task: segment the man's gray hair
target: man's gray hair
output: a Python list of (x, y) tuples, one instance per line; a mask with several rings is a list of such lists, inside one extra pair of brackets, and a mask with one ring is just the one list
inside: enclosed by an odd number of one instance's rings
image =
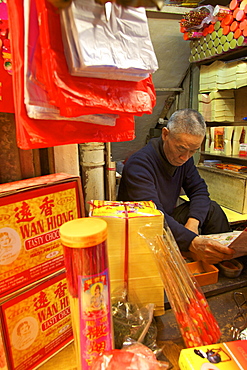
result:
[(178, 110), (172, 114), (167, 124), (167, 127), (171, 133), (172, 134), (179, 134), (184, 133), (196, 136), (205, 136), (206, 130), (206, 125), (203, 117), (198, 111), (191, 109), (180, 109), (182, 110)]

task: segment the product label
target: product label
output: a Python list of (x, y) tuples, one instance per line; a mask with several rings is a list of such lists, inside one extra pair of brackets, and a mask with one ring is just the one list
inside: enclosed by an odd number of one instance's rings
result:
[(64, 267), (63, 249), (60, 241), (59, 228), (63, 223), (79, 217), (80, 213), (78, 205), (76, 182), (61, 184), (42, 189), (43, 188), (28, 191), (18, 194), (8, 196), (1, 199), (0, 216), (0, 296), (10, 292), (39, 279), (52, 273)]
[(129, 202), (105, 201), (95, 200), (89, 205), (91, 206), (90, 211), (90, 216), (108, 217), (129, 218), (157, 216), (160, 216), (160, 211), (156, 209), (155, 204), (151, 201)]
[(216, 127), (214, 130), (214, 149), (218, 151), (223, 151), (224, 149), (224, 127)]
[(100, 274), (85, 277), (79, 276), (79, 293), (80, 329), (80, 350), (82, 369), (85, 370), (90, 369), (93, 359), (101, 352), (112, 349), (112, 342), (113, 344), (112, 333), (111, 306), (109, 291), (109, 283), (108, 270), (106, 270)]
[(11, 300), (3, 305), (2, 309), (4, 313), (5, 330), (7, 334), (7, 346), (12, 366), (11, 368), (21, 370), (33, 368), (37, 364), (41, 362), (72, 339), (72, 331), (70, 310), (65, 273), (46, 282), (31, 290)]

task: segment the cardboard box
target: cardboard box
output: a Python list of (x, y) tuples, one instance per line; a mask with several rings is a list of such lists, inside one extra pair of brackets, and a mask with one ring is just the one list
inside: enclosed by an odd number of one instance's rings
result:
[(132, 302), (144, 306), (149, 303), (155, 303), (155, 315), (160, 315), (164, 313), (164, 287), (153, 255), (146, 240), (140, 234), (140, 232), (148, 233), (148, 237), (153, 238), (157, 235), (163, 235), (164, 216), (155, 206), (154, 202), (121, 202), (101, 201), (95, 200), (91, 202), (89, 217), (99, 217), (105, 220), (108, 225), (108, 236), (107, 240), (109, 261), (111, 293), (113, 297), (123, 288), (127, 275), (128, 277), (128, 299)]
[(182, 349), (180, 355), (179, 360), (179, 364), (180, 370), (243, 370), (247, 369), (247, 340), (240, 340), (238, 341), (227, 342), (216, 344), (192, 348)]
[(54, 174), (0, 185), (0, 298), (31, 283), (35, 283), (40, 279), (62, 269), (64, 266), (63, 250), (60, 242), (59, 227), (65, 222), (80, 217), (84, 214), (80, 178), (65, 174)]
[(224, 170), (216, 168), (199, 165), (197, 167), (201, 177), (205, 180), (206, 184), (207, 184), (211, 199), (219, 203), (219, 205), (223, 206), (239, 213), (243, 214), (247, 213), (247, 175), (238, 173), (233, 171)]
[(194, 261), (196, 262), (187, 263), (186, 265), (189, 270), (196, 280), (200, 286), (203, 286), (217, 283), (219, 270), (213, 265), (208, 264), (202, 261)]
[(7, 367), (7, 360), (5, 352), (4, 344), (1, 332), (0, 330), (0, 369), (3, 370), (8, 370)]
[(15, 293), (7, 298), (2, 298), (0, 305), (0, 313), (2, 337), (5, 350), (4, 354), (6, 357), (9, 369), (14, 370), (30, 370), (35, 368), (49, 358), (66, 345), (70, 343), (73, 339), (69, 301), (65, 272), (61, 273), (57, 273), (53, 278), (48, 278), (43, 282), (24, 291)]

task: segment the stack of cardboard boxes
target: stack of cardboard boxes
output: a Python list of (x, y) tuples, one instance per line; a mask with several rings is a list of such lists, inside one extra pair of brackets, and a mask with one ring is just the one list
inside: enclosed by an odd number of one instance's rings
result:
[(80, 178), (65, 174), (54, 174), (7, 184), (0, 185), (0, 330), (0, 369), (17, 369), (22, 370), (35, 368), (63, 347), (72, 341), (73, 337), (66, 279), (64, 265), (63, 249), (60, 241), (59, 228), (64, 222), (84, 216)]

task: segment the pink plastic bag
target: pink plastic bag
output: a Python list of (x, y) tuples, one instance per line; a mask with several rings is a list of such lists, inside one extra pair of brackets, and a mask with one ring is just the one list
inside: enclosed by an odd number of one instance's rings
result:
[(106, 351), (97, 357), (92, 364), (91, 370), (129, 370), (155, 370), (168, 369), (169, 365), (167, 362), (158, 361), (152, 351), (147, 347), (140, 343), (136, 342), (127, 346), (120, 350), (116, 349), (110, 351)]

